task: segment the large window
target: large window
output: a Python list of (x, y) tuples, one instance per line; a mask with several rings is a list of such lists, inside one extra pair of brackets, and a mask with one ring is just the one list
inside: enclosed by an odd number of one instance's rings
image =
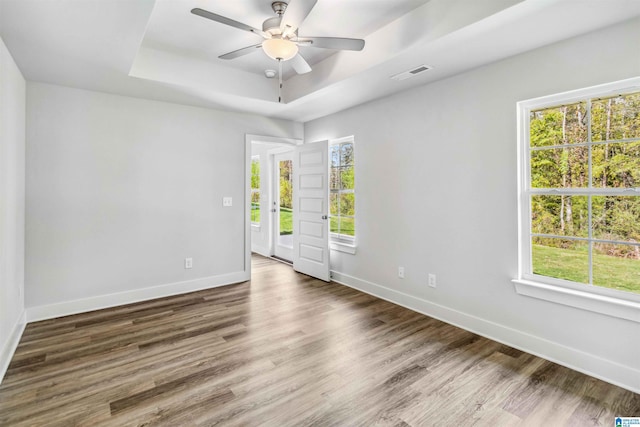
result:
[(604, 289), (640, 294), (640, 87), (608, 86), (520, 103), (521, 147), (521, 278), (539, 282), (609, 295), (624, 295)]
[(255, 225), (260, 225), (260, 161), (258, 156), (253, 156), (251, 162), (251, 223)]
[(355, 198), (354, 161), (354, 142), (353, 137), (348, 137), (332, 142), (329, 149), (330, 157), (330, 229), (332, 240), (350, 243), (354, 243), (355, 239)]

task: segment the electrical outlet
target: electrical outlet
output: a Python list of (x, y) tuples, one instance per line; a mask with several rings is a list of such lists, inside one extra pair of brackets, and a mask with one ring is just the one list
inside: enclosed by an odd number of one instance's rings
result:
[(223, 207), (231, 207), (232, 205), (232, 197), (223, 197)]
[(405, 272), (404, 267), (400, 266), (398, 268), (398, 277), (402, 279), (406, 278), (405, 277)]
[(185, 258), (184, 268), (187, 269), (191, 269), (193, 265), (193, 259), (191, 258)]
[(428, 274), (428, 286), (434, 288), (436, 288), (436, 276), (437, 275), (429, 273), (431, 274)]

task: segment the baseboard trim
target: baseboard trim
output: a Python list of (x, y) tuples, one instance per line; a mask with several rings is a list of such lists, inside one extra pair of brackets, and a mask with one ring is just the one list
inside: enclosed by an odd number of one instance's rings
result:
[(244, 271), (179, 282), (172, 283), (117, 293), (104, 295), (47, 305), (28, 307), (26, 318), (28, 322), (32, 322), (102, 309), (138, 302), (196, 291), (242, 282), (250, 280), (249, 272)]
[(252, 252), (265, 257), (271, 257), (269, 249), (261, 246), (255, 246), (253, 247), (252, 248)]
[(332, 280), (338, 283), (361, 291), (417, 312), (437, 319), (490, 339), (526, 352), (561, 365), (626, 389), (636, 393), (640, 393), (640, 371), (631, 367), (622, 365), (603, 358), (502, 325), (437, 304), (378, 284), (332, 270)]
[(2, 382), (14, 354), (16, 350), (23, 333), (26, 326), (26, 310), (23, 310), (12, 330), (8, 340), (3, 347), (0, 356), (0, 383)]

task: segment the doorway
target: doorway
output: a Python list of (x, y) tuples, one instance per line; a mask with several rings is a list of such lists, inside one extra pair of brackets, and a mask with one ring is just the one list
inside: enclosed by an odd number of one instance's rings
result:
[(245, 213), (246, 229), (245, 272), (249, 281), (251, 274), (251, 252), (270, 257), (277, 257), (290, 262), (296, 271), (328, 281), (330, 265), (329, 255), (329, 213), (328, 140), (304, 144), (300, 140), (246, 135), (246, 174)]
[[(255, 253), (268, 257), (277, 256), (288, 261), (292, 261), (293, 239), (293, 231), (292, 194), (285, 194), (284, 190), (292, 189), (293, 154), (295, 147), (302, 144), (302, 140), (252, 135), (246, 135), (247, 171), (247, 205), (247, 248), (245, 266), (250, 268), (250, 254)], [(281, 196), (279, 186), (281, 170), (284, 179), (288, 183), (283, 186), (283, 191)]]

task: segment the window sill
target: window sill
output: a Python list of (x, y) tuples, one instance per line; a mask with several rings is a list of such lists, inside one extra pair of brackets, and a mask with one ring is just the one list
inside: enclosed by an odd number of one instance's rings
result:
[(254, 231), (259, 232), (261, 229), (261, 225), (259, 224), (253, 224), (252, 222), (251, 226), (251, 230)]
[(606, 296), (583, 291), (575, 290), (528, 280), (514, 279), (512, 281), (518, 294), (586, 310), (603, 314), (640, 323), (640, 303)]
[(357, 247), (353, 244), (343, 243), (345, 242), (330, 241), (329, 244), (331, 250), (333, 250), (350, 254), (355, 255), (357, 250)]

